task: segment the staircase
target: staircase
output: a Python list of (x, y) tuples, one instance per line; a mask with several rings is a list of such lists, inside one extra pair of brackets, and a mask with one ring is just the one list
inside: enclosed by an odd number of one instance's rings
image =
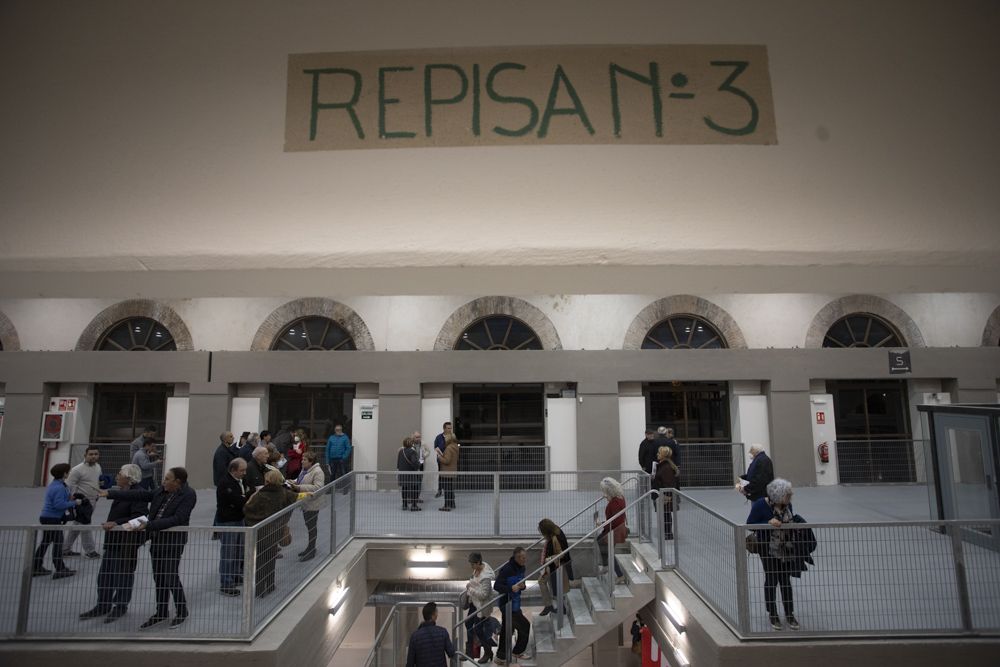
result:
[[(613, 592), (613, 598), (607, 594), (603, 583), (595, 577), (584, 577), (579, 588), (572, 587), (566, 596), (568, 613), (562, 629), (558, 631), (554, 614), (543, 616), (534, 615), (529, 649), (524, 659), (517, 663), (526, 667), (555, 667), (568, 661), (621, 624), (630, 625), (636, 613), (655, 598), (655, 587), (652, 577), (636, 568), (632, 553), (617, 553), (615, 557), (624, 575), (625, 583), (616, 585)], [(642, 558), (634, 559), (641, 563)]]

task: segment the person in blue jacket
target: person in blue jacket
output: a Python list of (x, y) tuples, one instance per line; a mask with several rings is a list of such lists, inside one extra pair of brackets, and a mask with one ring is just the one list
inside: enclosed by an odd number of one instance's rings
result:
[[(47, 488), (43, 507), (38, 521), (44, 525), (62, 525), (69, 519), (68, 511), (80, 505), (82, 501), (70, 497), (68, 488), (64, 481), (71, 469), (69, 463), (58, 463), (49, 470), (52, 480)], [(60, 579), (74, 575), (76, 571), (66, 568), (62, 556), (63, 532), (57, 529), (43, 531), (41, 542), (34, 552), (33, 563), (33, 576), (41, 576), (52, 574), (52, 579)], [(54, 573), (44, 567), (44, 556), (50, 544), (53, 544), (52, 562), (55, 569)]]
[(447, 664), (447, 658), (455, 656), (455, 650), (447, 630), (436, 625), (437, 615), (437, 606), (435, 602), (429, 602), (422, 607), (423, 622), (411, 636), (409, 641), (407, 654), (406, 667), (441, 667)]
[(343, 425), (337, 424), (334, 428), (334, 433), (328, 437), (326, 448), (326, 458), (332, 474), (332, 479), (335, 480), (346, 474), (349, 470), (349, 462), (352, 450), (350, 438), (343, 431)]
[[(515, 658), (520, 658), (528, 644), (530, 628), (530, 623), (521, 611), (521, 592), (526, 587), (525, 578), (525, 566), (527, 554), (524, 548), (517, 546), (508, 562), (502, 566), (496, 574), (494, 590), (503, 595), (497, 602), (502, 611), (502, 620), (497, 658), (498, 662), (511, 662), (511, 652)], [(509, 623), (513, 625), (512, 638), (515, 632), (517, 638), (512, 650), (507, 644), (507, 630)], [(511, 603), (511, 611), (508, 617), (506, 606), (509, 599)]]

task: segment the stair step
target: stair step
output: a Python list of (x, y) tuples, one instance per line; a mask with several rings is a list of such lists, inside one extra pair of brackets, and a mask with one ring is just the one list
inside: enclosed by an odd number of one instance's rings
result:
[(652, 580), (644, 573), (639, 571), (635, 564), (633, 557), (630, 553), (629, 555), (617, 555), (616, 559), (624, 574), (628, 583), (636, 585), (643, 585), (652, 584)]
[(555, 629), (551, 616), (536, 616), (533, 619), (532, 628), (534, 636), (535, 650), (536, 653), (554, 653), (556, 649), (555, 646)]
[(616, 584), (614, 591), (614, 596), (617, 598), (630, 598), (634, 597), (632, 590), (628, 586), (624, 584)]
[(578, 589), (574, 589), (569, 592), (567, 597), (569, 608), (569, 618), (572, 625), (577, 626), (594, 625), (594, 621), (583, 595), (582, 591)]
[(597, 578), (589, 577), (584, 577), (582, 588), (584, 597), (587, 601), (589, 607), (592, 612), (609, 612), (614, 610), (610, 600), (601, 583)]

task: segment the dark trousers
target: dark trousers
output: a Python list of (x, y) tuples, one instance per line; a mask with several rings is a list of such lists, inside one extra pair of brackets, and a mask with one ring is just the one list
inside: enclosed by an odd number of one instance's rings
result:
[[(608, 550), (608, 534), (603, 534), (598, 539), (602, 566), (607, 566), (609, 557)], [(614, 565), (615, 576), (619, 577), (624, 575), (612, 552), (611, 560), (613, 561)]]
[(152, 477), (143, 477), (137, 486), (138, 489), (152, 490), (154, 487), (154, 481)]
[[(484, 616), (470, 616), (465, 622), (467, 638), (466, 654), (472, 657), (477, 657), (472, 655), (472, 646), (473, 638), (476, 638), (487, 656), (491, 656), (492, 652), (491, 648), (493, 645), (492, 638), (488, 632)], [(478, 609), (470, 603), (468, 607), (469, 614), (474, 614)]]
[(169, 603), (172, 596), (178, 616), (186, 616), (188, 612), (185, 595), (178, 571), (180, 560), (184, 550), (184, 544), (151, 545), (150, 555), (152, 563), (153, 578), (156, 590), (156, 608), (155, 617), (169, 617)]
[[(242, 533), (234, 532), (219, 532), (220, 547), (220, 561), (219, 565), (220, 583), (221, 588), (232, 588), (236, 586), (243, 569), (244, 538)], [(225, 522), (221, 521), (215, 525), (236, 527), (244, 525), (242, 521)]]
[(400, 481), (402, 504), (404, 508), (408, 506), (416, 507), (420, 488), (420, 475), (416, 473), (408, 473), (400, 475)]
[(455, 478), (453, 475), (443, 475), (439, 478), (444, 495), (444, 507), (452, 508), (456, 508), (454, 488)]
[(665, 538), (669, 540), (673, 540), (673, 519), (672, 504), (670, 500), (668, 500), (665, 506), (663, 520)]
[[(332, 477), (330, 481), (336, 480), (345, 475), (349, 472), (348, 460), (343, 459), (336, 459), (329, 462)], [(343, 485), (343, 489), (340, 493), (345, 494), (349, 493), (349, 489), (347, 485)]]
[(113, 606), (125, 611), (131, 600), (137, 560), (137, 555), (140, 544), (134, 538), (130, 543), (105, 545), (104, 552), (97, 579), (98, 593), (98, 600), (97, 607), (103, 611), (110, 611)]
[(256, 547), (256, 574), (255, 578), (256, 590), (256, 596), (260, 597), (275, 591), (275, 570), (276, 562), (279, 551), (280, 527), (277, 522), (273, 522), (259, 532)]
[(316, 547), (317, 533), (318, 511), (311, 511), (303, 510), (303, 516), (308, 536), (308, 543), (306, 551), (315, 551)]
[[(63, 545), (63, 530), (44, 530), (41, 541), (35, 551), (33, 561), (33, 568), (37, 571), (43, 568), (45, 554), (50, 544), (53, 545), (52, 561), (54, 568), (58, 571), (67, 570), (62, 557)], [(44, 525), (61, 525), (66, 522), (60, 518), (39, 517), (39, 522)]]
[(530, 623), (523, 614), (520, 609), (512, 611), (509, 619), (505, 608), (501, 625), (500, 638), (497, 656), (509, 662), (511, 657), (508, 653), (508, 647), (506, 646), (507, 628), (507, 623), (512, 623), (513, 629), (512, 637), (516, 636), (513, 648), (513, 654), (523, 654), (528, 644), (530, 628)]
[(765, 573), (764, 588), (765, 605), (769, 616), (777, 616), (776, 599), (776, 588), (780, 587), (783, 607), (786, 616), (793, 614), (793, 596), (791, 584), (791, 573), (779, 558), (768, 557), (762, 557), (762, 565)]

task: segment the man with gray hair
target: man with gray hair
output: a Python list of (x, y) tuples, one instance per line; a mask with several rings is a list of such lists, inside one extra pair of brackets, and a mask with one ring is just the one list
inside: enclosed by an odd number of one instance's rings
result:
[[(81, 621), (106, 615), (105, 623), (111, 623), (125, 615), (132, 596), (138, 550), (145, 540), (142, 531), (129, 530), (128, 525), (130, 521), (146, 515), (148, 511), (148, 503), (143, 500), (118, 498), (112, 501), (107, 520), (101, 525), (106, 532), (104, 543), (104, 553), (97, 579), (97, 589), (98, 601), (96, 606), (80, 615)], [(142, 478), (142, 470), (136, 464), (125, 464), (116, 475), (116, 484), (120, 490), (126, 491), (139, 483)]]
[(253, 450), (252, 460), (248, 463), (245, 482), (252, 489), (257, 490), (264, 485), (264, 478), (267, 471), (272, 469), (277, 470), (274, 466), (268, 464), (268, 459), (270, 451), (267, 447), (259, 446)]
[(238, 449), (233, 446), (234, 436), (231, 431), (225, 431), (220, 434), (220, 444), (216, 449), (213, 458), (213, 485), (217, 487), (220, 484), (227, 472), (229, 464), (238, 454)]
[[(243, 507), (254, 491), (253, 487), (244, 483), (248, 465), (242, 457), (236, 457), (229, 464), (227, 474), (217, 487), (217, 498), (216, 525), (235, 527), (244, 525)], [(219, 571), (220, 577), (220, 592), (227, 596), (237, 596), (241, 593), (238, 585), (242, 577), (243, 565), (243, 537), (241, 533), (225, 531), (219, 533), (221, 544)]]
[(764, 497), (767, 492), (767, 487), (770, 482), (775, 479), (772, 462), (765, 452), (762, 444), (754, 443), (750, 448), (749, 453), (752, 458), (746, 473), (739, 476), (748, 483), (742, 484), (737, 488), (750, 500), (754, 501)]

